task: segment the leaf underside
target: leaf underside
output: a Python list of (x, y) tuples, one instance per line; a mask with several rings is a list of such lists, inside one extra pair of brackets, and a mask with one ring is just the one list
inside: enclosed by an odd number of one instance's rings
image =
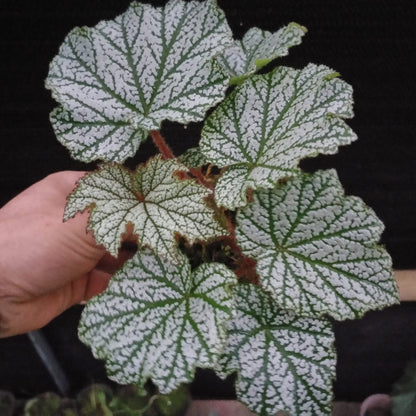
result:
[(121, 384), (136, 383), (141, 390), (150, 377), (163, 395), (176, 389), (182, 383), (192, 381), (196, 367), (212, 367), (217, 361), (226, 339), (226, 322), (230, 318), (233, 305), (230, 287), (236, 283), (235, 275), (222, 264), (214, 263), (202, 265), (192, 272), (188, 261), (183, 255), (180, 263), (176, 265), (160, 258), (149, 252), (138, 252), (112, 279), (106, 291), (88, 303), (82, 314), (79, 330), (80, 339), (91, 347), (95, 357), (106, 360), (106, 365), (110, 378)]
[(80, 180), (77, 187), (69, 197), (65, 211), (65, 219), (71, 218), (78, 212), (91, 208), (88, 228), (93, 231), (97, 243), (102, 245), (112, 254), (116, 256), (121, 243), (121, 237), (126, 231), (127, 223), (133, 226), (133, 233), (138, 235), (139, 245), (150, 247), (162, 257), (168, 257), (174, 262), (179, 253), (175, 236), (177, 232), (192, 242), (199, 240), (205, 241), (225, 234), (224, 230), (215, 219), (213, 211), (207, 206), (204, 199), (211, 192), (191, 179), (181, 180), (174, 175), (177, 171), (186, 170), (186, 167), (171, 159), (166, 161), (157, 156), (148, 161), (146, 165), (140, 165), (135, 173), (117, 164), (104, 164), (98, 171), (88, 174)]
[(273, 33), (256, 28), (249, 29), (241, 41), (239, 40), (235, 41), (233, 45), (226, 49), (222, 54), (217, 57), (219, 63), (229, 75), (232, 79), (232, 83), (238, 83), (242, 81), (249, 75), (254, 73), (262, 67), (277, 57), (286, 56), (290, 47), (300, 44), (303, 36), (306, 32), (306, 28), (293, 22)]
[(201, 150), (209, 162), (221, 167), (229, 167), (218, 181), (215, 195), (217, 203), (233, 210), (247, 203), (246, 193), (248, 189), (273, 188), (278, 180), (298, 174), (298, 163), (302, 158), (315, 156), (319, 153), (332, 154), (337, 152), (338, 146), (348, 144), (356, 139), (356, 135), (342, 119), (352, 117), (352, 88), (345, 82), (335, 76), (334, 71), (324, 66), (310, 64), (302, 70), (280, 67), (265, 75), (254, 76), (235, 89), (205, 122), (202, 133)]
[(334, 337), (330, 323), (325, 320), (297, 317), (292, 313), (279, 309), (272, 298), (255, 285), (239, 285), (235, 290), (237, 313), (229, 324), (229, 333), (226, 349), (220, 361), (221, 366), (218, 371), (223, 377), (237, 370), (237, 380), (236, 385), (237, 397), (259, 416), (275, 415), (279, 410), (298, 416), (326, 416), (330, 414), (332, 395), (332, 381), (335, 375), (335, 352), (333, 347)]
[(155, 8), (150, 5), (133, 2), (127, 11), (114, 20), (101, 22), (93, 28), (76, 28), (68, 35), (50, 66), (46, 87), (51, 89), (53, 97), (63, 106), (52, 113), (51, 120), (59, 140), (68, 147), (74, 157), (86, 162), (97, 159), (120, 162), (133, 155), (141, 142), (147, 138), (148, 131), (158, 129), (163, 119), (185, 123), (202, 120), (207, 110), (223, 99), (229, 79), (213, 58), (232, 43), (232, 36), (224, 15), (213, 0), (203, 2), (172, 0), (163, 8)]
[(357, 197), (345, 197), (342, 187), (334, 170), (316, 172), (312, 175), (303, 174), (274, 189), (254, 192), (253, 203), (239, 211), (237, 218), (236, 238), (245, 254), (257, 260), (256, 268), (261, 284), (273, 297), (283, 309), (294, 310), (297, 314), (307, 316), (319, 316), (327, 314), (339, 320), (361, 317), (367, 310), (381, 308), (398, 302), (397, 290), (392, 270), (391, 259), (386, 250), (377, 244), (384, 227), (373, 211)]

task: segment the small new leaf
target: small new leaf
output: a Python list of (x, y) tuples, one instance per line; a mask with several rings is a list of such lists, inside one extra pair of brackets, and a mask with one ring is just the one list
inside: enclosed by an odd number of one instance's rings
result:
[(334, 170), (316, 172), (312, 175), (303, 174), (274, 189), (254, 192), (253, 203), (242, 209), (237, 215), (237, 240), (245, 254), (257, 260), (256, 268), (261, 284), (272, 296), (283, 309), (294, 310), (297, 314), (307, 316), (319, 316), (327, 314), (339, 320), (359, 318), (368, 310), (381, 308), (395, 303), (399, 300), (391, 265), (391, 259), (386, 250), (377, 244), (384, 227), (373, 211), (357, 197), (345, 197), (342, 187)]
[(171, 0), (162, 8), (155, 8), (150, 5), (133, 2), (127, 11), (114, 20), (101, 22), (93, 28), (76, 28), (66, 38), (57, 55), (51, 63), (46, 85), (62, 107), (52, 113), (51, 120), (59, 140), (68, 147), (74, 157), (86, 162), (97, 159), (120, 162), (133, 155), (141, 142), (147, 138), (148, 130), (158, 130), (163, 119), (185, 123), (202, 120), (207, 109), (222, 100), (228, 83), (228, 78), (213, 58), (232, 43), (232, 36), (224, 15), (213, 0), (201, 2), (193, 1)]
[(251, 28), (244, 36), (242, 40), (235, 41), (233, 45), (225, 50), (217, 59), (220, 64), (231, 78), (231, 84), (239, 84), (248, 76), (254, 73), (261, 68), (277, 57), (286, 56), (290, 47), (300, 44), (303, 37), (307, 30), (306, 28), (293, 22), (274, 33), (262, 30), (258, 28)]
[(233, 91), (206, 121), (202, 133), (201, 150), (209, 162), (221, 167), (231, 166), (218, 181), (216, 195), (217, 203), (233, 210), (247, 203), (246, 194), (248, 189), (273, 188), (278, 180), (298, 173), (298, 163), (302, 158), (314, 156), (319, 153), (328, 154), (336, 153), (338, 146), (348, 144), (357, 138), (342, 119), (352, 117), (352, 87), (340, 79), (332, 77), (335, 72), (326, 67), (310, 64), (302, 70), (280, 67), (265, 75), (254, 76)]
[(80, 339), (91, 347), (95, 357), (105, 360), (109, 377), (121, 384), (136, 383), (141, 390), (150, 377), (162, 394), (172, 392), (182, 383), (192, 381), (196, 367), (213, 367), (217, 362), (226, 340), (226, 322), (231, 318), (233, 306), (232, 296), (230, 287), (237, 283), (234, 274), (222, 264), (214, 263), (202, 265), (192, 272), (186, 256), (180, 255), (180, 263), (174, 264), (146, 251), (137, 253), (111, 280), (108, 288), (105, 292), (88, 303), (82, 315), (79, 330)]
[(239, 285), (235, 291), (235, 298), (237, 313), (229, 324), (227, 346), (220, 361), (221, 367), (218, 371), (223, 377), (232, 372), (237, 371), (237, 380), (236, 385), (237, 397), (259, 416), (275, 415), (279, 411), (288, 411), (291, 415), (302, 416), (326, 416), (330, 414), (332, 395), (332, 381), (335, 375), (335, 352), (333, 347), (334, 337), (329, 321), (310, 318), (299, 318), (293, 313), (279, 309), (272, 298), (255, 285)]
[(174, 160), (164, 160), (158, 155), (144, 165), (139, 166), (136, 172), (132, 172), (122, 166), (114, 164), (103, 165), (98, 171), (88, 174), (79, 181), (78, 185), (68, 199), (64, 217), (68, 219), (87, 208), (91, 208), (88, 229), (92, 230), (98, 244), (102, 244), (112, 255), (117, 255), (122, 236), (126, 231), (126, 225), (131, 224), (138, 237), (140, 246), (148, 246), (161, 256), (175, 260), (178, 254), (175, 233), (181, 234), (191, 242), (198, 240), (205, 240), (223, 235), (225, 231), (214, 218), (213, 212), (206, 204), (204, 200), (210, 193), (206, 188), (189, 179), (181, 180), (174, 173), (187, 168)]

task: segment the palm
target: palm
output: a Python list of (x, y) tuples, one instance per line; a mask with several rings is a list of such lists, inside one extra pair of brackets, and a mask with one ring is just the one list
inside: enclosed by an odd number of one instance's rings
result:
[(110, 275), (105, 271), (97, 269), (98, 264), (105, 254), (104, 250), (96, 245), (93, 237), (85, 232), (86, 214), (80, 215), (66, 223), (61, 222), (67, 194), (73, 189), (76, 180), (83, 174), (79, 172), (63, 172), (52, 175), (37, 183), (19, 195), (0, 210), (0, 302), (2, 312), (0, 326), (1, 332), (7, 334), (24, 332), (44, 325), (65, 309), (100, 292), (106, 287)]

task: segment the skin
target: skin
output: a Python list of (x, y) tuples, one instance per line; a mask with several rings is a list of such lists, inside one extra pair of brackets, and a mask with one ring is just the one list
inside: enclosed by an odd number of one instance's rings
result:
[[(112, 274), (133, 254), (128, 251), (121, 251), (118, 259), (111, 257), (102, 247), (97, 246), (91, 233), (85, 232), (89, 213), (80, 214), (63, 224), (62, 219), (67, 196), (73, 189), (76, 182), (85, 173), (67, 171), (50, 175), (21, 193), (0, 209), (0, 338), (23, 333), (42, 327), (72, 305), (86, 301), (103, 291), (107, 286)], [(415, 282), (416, 270), (396, 271), (401, 300), (416, 300)], [(129, 230), (126, 239), (134, 241)]]
[(97, 246), (91, 233), (86, 233), (88, 213), (81, 214), (63, 224), (62, 217), (67, 195), (73, 190), (75, 182), (85, 173), (68, 171), (52, 174), (24, 191), (0, 209), (0, 338), (27, 332), (41, 327), (72, 305), (85, 301), (102, 292), (107, 286), (112, 273), (122, 264), (126, 257), (122, 255), (117, 259), (113, 258), (101, 247)]
[[(0, 338), (23, 333), (42, 327), (72, 305), (85, 301), (105, 290), (112, 275), (132, 253), (122, 250), (118, 259), (112, 258), (102, 247), (97, 246), (91, 233), (85, 233), (89, 213), (80, 214), (63, 224), (62, 218), (67, 196), (73, 189), (76, 182), (85, 173), (81, 172), (61, 172), (49, 176), (27, 189), (0, 209)], [(252, 413), (241, 403), (234, 401), (193, 402), (187, 413), (188, 416), (215, 411), (220, 415), (251, 415)], [(401, 300), (416, 300), (415, 282), (416, 278), (416, 271), (396, 271)], [(126, 234), (131, 236), (131, 230)]]
[(396, 280), (398, 284), (399, 296), (401, 301), (416, 301), (416, 270), (401, 270), (395, 272)]

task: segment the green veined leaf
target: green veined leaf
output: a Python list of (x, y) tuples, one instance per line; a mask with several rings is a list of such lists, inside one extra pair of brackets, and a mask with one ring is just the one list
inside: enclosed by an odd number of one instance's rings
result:
[(169, 257), (173, 260), (177, 257), (178, 251), (175, 238), (175, 233), (181, 234), (191, 242), (195, 240), (205, 240), (225, 234), (224, 230), (215, 219), (213, 212), (205, 203), (204, 199), (211, 192), (191, 179), (181, 180), (174, 173), (187, 168), (174, 160), (164, 160), (158, 155), (144, 165), (139, 166), (136, 172), (132, 172), (122, 166), (114, 164), (103, 165), (98, 171), (88, 174), (80, 180), (77, 187), (69, 197), (65, 212), (65, 219), (69, 219), (77, 213), (91, 207), (88, 229), (93, 230), (97, 244), (102, 244), (112, 255), (117, 255), (122, 235), (126, 230), (126, 225), (131, 223), (138, 236), (140, 245), (150, 247), (162, 257)]
[(278, 180), (298, 173), (297, 165), (302, 158), (314, 156), (320, 153), (329, 154), (336, 153), (338, 146), (349, 144), (357, 137), (342, 119), (352, 117), (352, 88), (339, 78), (334, 77), (334, 72), (327, 67), (310, 64), (302, 70), (280, 67), (266, 75), (254, 76), (237, 88), (213, 113), (206, 121), (202, 132), (201, 151), (210, 162), (220, 167), (231, 166), (217, 182), (216, 199), (219, 204), (231, 209), (243, 206), (247, 203), (246, 195), (247, 189), (273, 188)]
[(149, 252), (139, 252), (112, 278), (106, 291), (88, 303), (82, 315), (79, 330), (80, 339), (91, 347), (95, 357), (105, 359), (109, 377), (121, 384), (136, 383), (141, 389), (150, 377), (163, 394), (171, 392), (182, 383), (191, 381), (196, 367), (213, 367), (217, 362), (226, 340), (226, 322), (231, 318), (233, 303), (230, 287), (237, 282), (233, 273), (223, 265), (217, 263), (203, 264), (192, 272), (188, 261), (184, 255), (180, 256), (180, 263), (175, 264), (160, 258)]
[(183, 123), (202, 120), (207, 109), (222, 100), (228, 83), (228, 78), (213, 58), (232, 42), (232, 36), (224, 15), (213, 0), (203, 2), (172, 0), (163, 8), (155, 8), (150, 5), (133, 2), (127, 11), (114, 20), (101, 22), (93, 28), (76, 28), (67, 37), (51, 64), (46, 85), (63, 108), (52, 113), (51, 120), (59, 140), (70, 149), (74, 157), (84, 161), (100, 159), (120, 162), (133, 155), (141, 141), (145, 140), (149, 130), (158, 129), (161, 122), (166, 119)]
[(329, 321), (310, 318), (299, 318), (293, 313), (279, 309), (272, 298), (255, 285), (240, 285), (236, 288), (235, 298), (237, 313), (229, 324), (227, 346), (220, 362), (222, 368), (218, 372), (223, 376), (237, 370), (236, 392), (238, 398), (260, 416), (274, 415), (280, 410), (288, 411), (291, 415), (302, 416), (327, 416), (331, 414), (332, 381), (335, 376), (335, 351), (333, 347), (334, 337)]
[(190, 168), (198, 168), (208, 163), (206, 160), (199, 147), (192, 147), (194, 148), (190, 148), (183, 153), (178, 159), (181, 163)]
[(116, 120), (110, 117), (106, 117), (96, 112), (94, 118), (82, 118), (68, 111), (61, 107), (57, 107), (50, 113), (50, 119), (59, 142), (69, 149), (73, 158), (87, 162), (97, 159), (105, 160), (124, 161), (126, 158), (135, 154), (140, 144), (146, 140), (148, 136), (148, 131), (127, 120)]
[(307, 28), (293, 22), (274, 33), (262, 30), (258, 28), (252, 28), (247, 31), (242, 40), (235, 41), (233, 45), (225, 50), (217, 59), (220, 64), (232, 78), (232, 83), (240, 83), (247, 76), (254, 73), (274, 59), (281, 56), (286, 56), (290, 47), (300, 44), (303, 36), (307, 32)]
[(344, 196), (343, 189), (334, 170), (317, 172), (313, 175), (301, 175), (275, 189), (254, 192), (253, 202), (238, 213), (236, 235), (244, 253), (258, 261), (256, 267), (262, 285), (274, 298), (282, 308), (293, 310), (298, 314), (307, 316), (328, 314), (338, 320), (361, 317), (366, 311), (391, 305), (398, 301), (397, 289), (391, 267), (391, 259), (385, 249), (376, 245), (384, 227), (373, 211), (357, 197)]

